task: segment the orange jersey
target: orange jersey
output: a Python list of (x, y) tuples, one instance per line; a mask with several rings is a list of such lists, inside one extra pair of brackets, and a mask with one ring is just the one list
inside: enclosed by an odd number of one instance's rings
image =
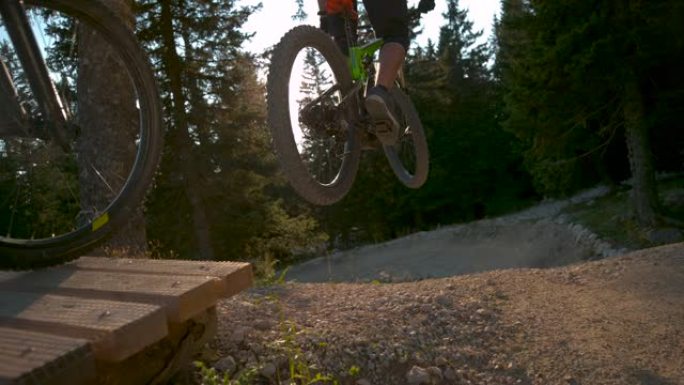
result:
[(343, 14), (356, 16), (356, 11), (353, 0), (327, 0), (326, 5), (326, 14)]

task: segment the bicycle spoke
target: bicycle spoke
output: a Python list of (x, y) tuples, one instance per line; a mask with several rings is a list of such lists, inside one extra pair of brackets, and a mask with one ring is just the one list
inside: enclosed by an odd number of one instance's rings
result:
[[(0, 133), (7, 133), (3, 152), (0, 156), (0, 194), (14, 194), (11, 200), (1, 199), (0, 214), (9, 219), (0, 221), (0, 233), (11, 239), (45, 239), (71, 232), (90, 223), (100, 213), (104, 212), (119, 195), (129, 176), (138, 150), (139, 133), (125, 147), (135, 149), (133, 153), (114, 160), (112, 154), (122, 152), (108, 150), (124, 133), (109, 134), (107, 129), (100, 127), (95, 109), (106, 108), (109, 96), (98, 96), (98, 84), (87, 77), (94, 64), (79, 52), (79, 22), (66, 14), (42, 8), (27, 8), (27, 16), (38, 45), (48, 67), (48, 74), (60, 96), (63, 111), (68, 119), (59, 140), (55, 140), (47, 131), (49, 124), (42, 112), (17, 55), (0, 24), (0, 58), (9, 68), (11, 83), (18, 92), (8, 97), (16, 99), (16, 105), (25, 107), (27, 122), (23, 122), (16, 116), (7, 116), (9, 123), (0, 124)], [(135, 105), (136, 116), (135, 127), (141, 126), (137, 98), (133, 98), (126, 106)], [(134, 84), (117, 81), (118, 86), (125, 88)], [(110, 49), (105, 39), (101, 38), (104, 49)], [(113, 101), (116, 105), (117, 111), (122, 109), (120, 101)], [(116, 53), (109, 61), (117, 63)], [(134, 90), (125, 92), (136, 94)], [(3, 122), (7, 114), (3, 112)], [(23, 127), (29, 128), (18, 132)], [(122, 75), (124, 79), (130, 75)]]
[(339, 135), (346, 130), (340, 119), (341, 102), (342, 98), (340, 85), (335, 82), (334, 74), (322, 55), (314, 48), (308, 47), (299, 53), (293, 67), (293, 73), (290, 82), (291, 88), (290, 107), (293, 132), (301, 158), (312, 176), (318, 183), (325, 185), (333, 183), (336, 179), (342, 166), (344, 158), (339, 148), (343, 148), (346, 141), (345, 135)]

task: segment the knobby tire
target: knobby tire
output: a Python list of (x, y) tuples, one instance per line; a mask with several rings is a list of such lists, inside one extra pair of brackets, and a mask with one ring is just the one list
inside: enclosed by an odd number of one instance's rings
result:
[(401, 183), (410, 188), (416, 189), (421, 187), (426, 182), (429, 171), (429, 154), (427, 142), (422, 123), (416, 110), (414, 105), (409, 97), (403, 90), (401, 86), (397, 85), (390, 92), (400, 110), (404, 117), (401, 120), (406, 123), (401, 127), (408, 126), (410, 131), (410, 137), (403, 137), (406, 140), (410, 139), (411, 143), (406, 145), (411, 147), (412, 152), (415, 157), (415, 170), (409, 170), (402, 160), (399, 147), (401, 143), (392, 146), (384, 145), (383, 149), (390, 165), (395, 175)]
[[(272, 134), (273, 144), (284, 174), (295, 191), (306, 200), (317, 205), (329, 205), (339, 201), (347, 194), (352, 185), (358, 169), (360, 157), (360, 147), (352, 126), (347, 139), (345, 156), (337, 178), (332, 183), (324, 184), (314, 179), (299, 155), (292, 128), (289, 107), (290, 95), (289, 84), (294, 62), (299, 52), (308, 47), (318, 50), (329, 64), (343, 95), (348, 94), (352, 87), (351, 75), (344, 57), (329, 35), (317, 28), (310, 26), (298, 26), (286, 33), (274, 49), (267, 82), (268, 125)], [(347, 102), (350, 115), (354, 109), (352, 98)]]

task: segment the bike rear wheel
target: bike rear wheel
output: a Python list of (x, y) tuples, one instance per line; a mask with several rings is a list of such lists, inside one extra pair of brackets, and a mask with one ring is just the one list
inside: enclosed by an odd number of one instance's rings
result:
[(416, 189), (422, 186), (427, 179), (429, 168), (429, 154), (427, 142), (423, 127), (418, 114), (411, 100), (398, 84), (390, 90), (390, 94), (394, 98), (400, 123), (400, 129), (396, 142), (390, 145), (383, 145), (384, 152), (394, 173), (401, 183), (410, 188)]
[[(51, 139), (47, 121), (39, 108), (13, 46), (7, 37), (4, 21), (0, 20), (0, 58), (9, 71), (4, 71), (3, 101), (11, 101), (12, 107), (1, 109), (0, 132), (0, 268), (33, 268), (59, 263), (78, 256), (95, 245), (128, 220), (143, 199), (159, 161), (162, 147), (161, 110), (156, 84), (147, 59), (130, 30), (107, 8), (94, 0), (25, 0), (24, 5), (40, 48), (48, 65), (49, 73), (68, 113), (66, 146)], [(7, 90), (7, 81), (14, 85), (14, 92)]]
[(268, 124), (272, 133), (273, 143), (284, 173), (294, 190), (307, 201), (319, 205), (330, 205), (342, 199), (351, 188), (359, 165), (360, 147), (355, 132), (356, 95), (352, 95), (352, 81), (345, 59), (330, 36), (317, 28), (309, 26), (298, 26), (287, 33), (274, 49), (267, 82), (268, 100)]

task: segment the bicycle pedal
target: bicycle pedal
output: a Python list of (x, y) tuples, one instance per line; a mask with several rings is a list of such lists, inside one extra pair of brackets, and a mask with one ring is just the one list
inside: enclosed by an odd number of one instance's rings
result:
[(382, 135), (389, 134), (393, 131), (391, 122), (387, 121), (377, 121), (375, 122), (374, 133), (377, 135)]
[(397, 134), (397, 129), (393, 126), (391, 122), (387, 121), (376, 121), (372, 132), (380, 142), (384, 145), (393, 145), (396, 143), (398, 135)]

